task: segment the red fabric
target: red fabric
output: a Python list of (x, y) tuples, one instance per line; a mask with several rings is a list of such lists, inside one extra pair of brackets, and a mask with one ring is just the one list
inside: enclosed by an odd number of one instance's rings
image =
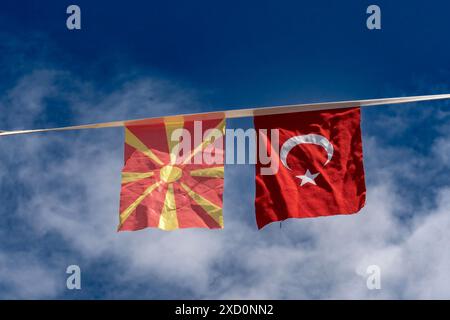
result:
[[(286, 163), (291, 170), (285, 167), (280, 160), (279, 165), (279, 171), (274, 175), (261, 175), (260, 171), (261, 167), (267, 167), (259, 162), (259, 156), (256, 168), (256, 192), (255, 207), (257, 224), (260, 229), (271, 222), (284, 220), (288, 218), (302, 218), (356, 213), (364, 206), (366, 190), (364, 177), (362, 143), (360, 124), (360, 108), (349, 108), (345, 109), (307, 112), (265, 116), (259, 116), (254, 118), (255, 129), (279, 129), (279, 150), (290, 137), (314, 134), (322, 136), (327, 139), (333, 147), (333, 154), (331, 160), (325, 165), (327, 158), (326, 148), (316, 144), (304, 143), (294, 146), (288, 154)], [(305, 175), (307, 169), (313, 174), (320, 173), (313, 181), (317, 184), (307, 183), (301, 186), (302, 180), (296, 176)], [(265, 145), (258, 139), (258, 150)], [(268, 139), (270, 145), (271, 133), (267, 133)]]
[[(223, 167), (224, 151), (219, 149), (214, 149), (220, 156), (222, 164), (209, 164), (201, 163), (171, 164), (169, 148), (166, 132), (166, 127), (164, 123), (147, 125), (134, 125), (125, 127), (162, 161), (162, 165), (156, 163), (147, 156), (129, 144), (125, 143), (123, 173), (144, 173), (153, 172), (152, 176), (130, 182), (122, 182), (120, 201), (120, 213), (124, 212), (144, 194), (145, 190), (156, 183), (161, 184), (141, 200), (125, 221), (119, 224), (118, 231), (132, 231), (152, 227), (170, 230), (159, 226), (162, 213), (164, 207), (169, 186), (173, 187), (177, 226), (170, 229), (189, 228), (208, 228), (212, 229), (223, 228), (223, 223), (216, 221), (204, 207), (189, 195), (182, 185), (186, 185), (196, 194), (215, 206), (222, 208), (223, 189), (224, 183), (223, 178), (207, 176), (190, 176), (193, 170)], [(175, 182), (164, 182), (160, 175), (161, 169), (167, 165), (171, 165), (181, 170), (181, 175)], [(202, 137), (208, 129), (216, 128), (224, 119), (202, 120), (202, 129), (200, 133)], [(185, 121), (181, 127), (190, 132), (192, 138), (191, 153), (200, 145), (194, 141), (194, 121)], [(209, 151), (202, 149), (198, 152), (204, 155)], [(215, 141), (222, 140), (222, 146), (224, 142), (223, 136)]]

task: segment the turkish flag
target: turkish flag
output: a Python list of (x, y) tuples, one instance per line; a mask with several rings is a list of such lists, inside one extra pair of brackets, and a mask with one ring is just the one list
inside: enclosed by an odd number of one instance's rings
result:
[[(258, 149), (262, 148), (267, 154), (272, 155), (279, 165), (277, 170), (270, 174), (260, 171), (268, 165), (262, 165), (260, 156), (256, 165), (256, 190), (255, 207), (257, 224), (260, 229), (271, 222), (284, 220), (288, 218), (303, 218), (356, 213), (364, 206), (366, 189), (364, 176), (362, 142), (360, 124), (360, 108), (348, 108), (342, 109), (260, 116), (254, 117), (255, 129), (259, 132)], [(271, 132), (272, 129), (279, 129), (279, 134), (278, 144)], [(266, 134), (261, 137), (261, 129), (267, 129)]]

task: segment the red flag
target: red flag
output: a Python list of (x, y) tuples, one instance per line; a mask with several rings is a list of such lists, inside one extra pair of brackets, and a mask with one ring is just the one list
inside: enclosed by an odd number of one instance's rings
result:
[(276, 115), (258, 116), (254, 118), (255, 129), (279, 130), (279, 153), (276, 141), (271, 141), (271, 133), (266, 136), (267, 144), (263, 143), (260, 136), (258, 148), (270, 149), (268, 153), (277, 152), (275, 156), (279, 163), (279, 170), (272, 175), (263, 175), (260, 170), (265, 167), (258, 159), (256, 167), (256, 194), (255, 205), (257, 225), (261, 228), (271, 222), (284, 220), (288, 218), (302, 218), (357, 213), (365, 204), (365, 187), (360, 119), (360, 108), (347, 108), (347, 109), (306, 112)]
[[(168, 230), (172, 230), (180, 228), (223, 228), (222, 203), (224, 167), (223, 162), (223, 135), (225, 131), (225, 119), (217, 119), (198, 121), (192, 121), (181, 118), (156, 124), (132, 125), (125, 127), (125, 162), (122, 173), (122, 185), (120, 201), (120, 216), (119, 231), (129, 231), (152, 227)], [(186, 134), (181, 141), (189, 146), (184, 150), (180, 148), (181, 144), (173, 140), (173, 134), (175, 130), (184, 130)], [(211, 158), (216, 157), (217, 161), (211, 161), (207, 163), (206, 158)], [(186, 136), (193, 137), (194, 144)], [(200, 160), (196, 161), (199, 156)]]

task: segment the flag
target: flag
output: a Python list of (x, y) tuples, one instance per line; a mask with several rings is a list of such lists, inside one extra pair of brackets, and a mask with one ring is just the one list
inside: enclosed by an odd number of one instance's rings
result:
[[(256, 165), (256, 189), (255, 206), (257, 225), (261, 228), (271, 222), (284, 220), (288, 218), (302, 218), (356, 213), (365, 205), (365, 187), (360, 119), (360, 108), (347, 108), (346, 109), (305, 112), (276, 115), (256, 116), (254, 120), (255, 130), (268, 129), (264, 139), (258, 139), (258, 151), (261, 147), (269, 154), (275, 152), (279, 167), (278, 171), (273, 174), (262, 174), (261, 170), (264, 166), (259, 159)], [(279, 129), (279, 142), (272, 141), (271, 129)]]
[(223, 228), (222, 206), (224, 167), (223, 163), (224, 155), (223, 139), (225, 130), (225, 118), (199, 121), (178, 118), (154, 124), (125, 125), (125, 142), (124, 159), (125, 163), (122, 172), (122, 185), (120, 199), (119, 231), (130, 230), (138, 230), (148, 227), (153, 227), (165, 230), (172, 230), (180, 228)]

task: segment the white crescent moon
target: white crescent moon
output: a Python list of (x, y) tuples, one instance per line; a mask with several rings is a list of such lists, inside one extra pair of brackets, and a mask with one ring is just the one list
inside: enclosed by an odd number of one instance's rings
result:
[(327, 160), (324, 164), (324, 166), (328, 164), (328, 162), (332, 159), (334, 150), (333, 146), (330, 141), (321, 135), (313, 134), (309, 134), (307, 135), (295, 136), (287, 140), (283, 145), (280, 151), (280, 159), (284, 166), (290, 170), (292, 169), (287, 165), (286, 159), (289, 153), (295, 146), (302, 144), (314, 144), (323, 147), (327, 153)]

